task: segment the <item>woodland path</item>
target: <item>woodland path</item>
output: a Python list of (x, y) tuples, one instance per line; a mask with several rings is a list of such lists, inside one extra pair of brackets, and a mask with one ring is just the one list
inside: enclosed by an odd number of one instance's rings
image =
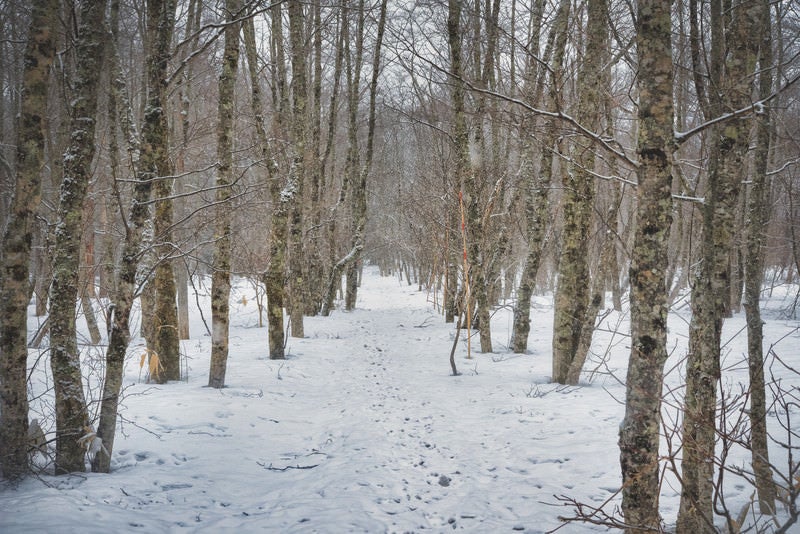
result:
[[(621, 409), (602, 387), (557, 388), (549, 383), (550, 360), (546, 355), (547, 323), (534, 328), (531, 355), (477, 354), (469, 361), (462, 345), (456, 358), (462, 376), (450, 376), (449, 355), (454, 332), (417, 288), (367, 272), (356, 311), (306, 319), (306, 338), (289, 340), (285, 362), (266, 359), (266, 330), (258, 327), (253, 304), (234, 306), (226, 389), (207, 389), (209, 338), (198, 334), (183, 344), (189, 363), (189, 381), (158, 386), (142, 382), (135, 353), (126, 371), (123, 430), (115, 446), (111, 474), (50, 478), (51, 490), (32, 480), (20, 493), (0, 493), (0, 532), (78, 531), (161, 532), (451, 532), (545, 532), (559, 526), (558, 515), (570, 512), (557, 504), (556, 495), (571, 495), (585, 502), (603, 502), (619, 485), (616, 438)], [(570, 525), (569, 533), (596, 532), (588, 526)], [(36, 505), (42, 498), (47, 500), (47, 514)], [(198, 318), (192, 332), (204, 331)]]

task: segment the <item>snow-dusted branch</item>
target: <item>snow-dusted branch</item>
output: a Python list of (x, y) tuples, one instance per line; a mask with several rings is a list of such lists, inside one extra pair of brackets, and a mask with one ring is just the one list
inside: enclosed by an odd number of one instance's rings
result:
[(800, 72), (780, 87), (766, 97), (740, 109), (726, 113), (705, 122), (685, 132), (675, 132), (674, 136), (676, 145), (680, 145), (696, 135), (711, 127), (751, 113), (759, 114), (763, 114), (768, 103), (776, 98), (800, 80)]

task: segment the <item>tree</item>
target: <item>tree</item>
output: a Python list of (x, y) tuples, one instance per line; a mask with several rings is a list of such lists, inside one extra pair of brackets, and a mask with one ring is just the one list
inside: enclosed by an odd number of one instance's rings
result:
[[(555, 142), (555, 123), (553, 119), (545, 119), (545, 138), (538, 150), (533, 138), (534, 133), (525, 127), (536, 121), (537, 117), (527, 114), (523, 117), (520, 135), (522, 139), (520, 156), (521, 160), (520, 170), (524, 177), (523, 187), (527, 250), (517, 291), (517, 300), (514, 310), (511, 347), (515, 353), (524, 353), (527, 349), (528, 338), (530, 331), (530, 306), (537, 273), (542, 259), (548, 215), (548, 200), (552, 172), (553, 146)], [(535, 107), (543, 97), (546, 80), (550, 80), (550, 100), (555, 99), (556, 79), (560, 78), (567, 40), (567, 27), (570, 3), (564, 0), (559, 5), (555, 22), (549, 34), (542, 62), (551, 63), (549, 68), (534, 68), (537, 64), (533, 57), (528, 56), (524, 79), (523, 96), (530, 106)], [(539, 50), (539, 28), (543, 20), (544, 2), (536, 3), (536, 10), (531, 27), (533, 34), (529, 40), (528, 50)], [(539, 152), (539, 168), (534, 167)]]
[[(271, 222), (268, 238), (268, 245), (270, 256), (264, 279), (268, 311), (268, 342), (270, 359), (284, 359), (284, 318), (285, 286), (287, 259), (288, 220), (290, 205), (293, 200), (292, 193), (284, 189), (270, 146), (270, 142), (264, 125), (265, 113), (261, 96), (259, 71), (255, 40), (255, 32), (251, 17), (245, 23), (244, 30), (245, 46), (251, 85), (251, 103), (255, 119), (255, 128), (261, 154), (262, 165), (266, 172), (266, 179), (272, 204)], [(279, 131), (284, 124), (284, 115), (287, 106), (286, 101), (283, 39), (282, 34), (282, 4), (276, 3), (271, 6), (271, 47), (275, 52), (273, 66), (275, 70), (274, 99), (277, 110), (274, 128)]]
[(83, 220), (83, 205), (91, 176), (91, 165), (95, 150), (94, 138), (97, 109), (97, 95), (101, 68), (105, 2), (88, 0), (80, 3), (78, 32), (75, 51), (76, 67), (73, 90), (74, 94), (70, 111), (70, 143), (65, 155), (53, 257), (53, 278), (51, 294), (50, 322), (51, 365), (55, 387), (56, 427), (57, 432), (55, 470), (59, 474), (85, 470), (84, 459), (85, 450), (77, 440), (84, 434), (89, 423), (82, 380), (80, 354), (77, 344), (75, 320), (80, 254), (80, 239)]
[(31, 293), (30, 270), (33, 218), (41, 197), (41, 174), (44, 163), (45, 136), (44, 113), (47, 109), (49, 72), (55, 56), (55, 17), (59, 3), (54, 0), (33, 0), (31, 8), (31, 23), (26, 45), (20, 102), (21, 106), (17, 137), (15, 190), (3, 239), (2, 270), (0, 277), (0, 391), (0, 440), (4, 445), (4, 452), (0, 456), (0, 473), (7, 478), (17, 478), (28, 470), (27, 328), (27, 311)]
[[(559, 273), (554, 301), (553, 362), (553, 382), (577, 384), (589, 347), (585, 340), (591, 338), (599, 301), (590, 306), (590, 285), (584, 282), (589, 279), (589, 249), (595, 193), (595, 148), (591, 139), (579, 138), (571, 149), (573, 160), (562, 169), (564, 223), (559, 264)], [(607, 7), (605, 0), (590, 0), (587, 5), (586, 42), (577, 82), (579, 97), (575, 118), (591, 131), (601, 134), (602, 108), (605, 87), (604, 76), (608, 48)]]
[(367, 135), (367, 142), (363, 164), (358, 171), (358, 182), (354, 184), (353, 197), (353, 249), (353, 259), (349, 262), (347, 272), (347, 287), (345, 299), (345, 308), (351, 310), (355, 308), (357, 294), (358, 266), (360, 262), (361, 253), (365, 240), (367, 217), (367, 180), (371, 171), (374, 155), (376, 116), (376, 102), (378, 90), (378, 79), (380, 73), (382, 46), (386, 20), (387, 0), (381, 0), (376, 39), (373, 52), (372, 73), (369, 88), (369, 105)]
[[(169, 130), (166, 111), (162, 109), (157, 112), (163, 117), (163, 123), (158, 142), (164, 145), (158, 149), (154, 164), (157, 178), (153, 186), (154, 202), (153, 229), (156, 242), (155, 247), (158, 257), (153, 280), (155, 294), (154, 325), (155, 350), (164, 368), (164, 372), (159, 374), (157, 380), (161, 383), (171, 380), (180, 380), (180, 344), (178, 327), (177, 296), (173, 266), (174, 247), (172, 242), (174, 211), (172, 196), (174, 182), (172, 161), (169, 156)], [(154, 33), (148, 32), (151, 39), (156, 39), (160, 61), (168, 62), (171, 54), (171, 43), (174, 30), (176, 1), (170, 0), (164, 3), (160, 1), (148, 6), (148, 18), (152, 9), (158, 8), (160, 18)], [(166, 75), (159, 83), (158, 91), (164, 91), (162, 106), (167, 106), (166, 87)]]
[(289, 291), (289, 309), (292, 337), (304, 337), (304, 323), (305, 303), (303, 298), (305, 291), (304, 267), (303, 218), (304, 183), (309, 160), (307, 104), (308, 100), (307, 61), (308, 49), (306, 45), (304, 4), (298, 0), (288, 0), (287, 7), (289, 22), (290, 58), (292, 70), (290, 86), (291, 94), (291, 121), (290, 126), (292, 146), (292, 158), (288, 185), (283, 191), (291, 197), (289, 212), (288, 245), (289, 259), (288, 263), (289, 271), (288, 287)]
[(667, 286), (665, 277), (672, 210), (672, 189), (671, 158), (673, 147), (673, 76), (671, 34), (671, 3), (658, 0), (645, 0), (638, 3), (636, 22), (636, 41), (638, 60), (638, 87), (639, 91), (637, 152), (638, 156), (636, 226), (630, 269), (631, 313), (631, 351), (627, 375), (625, 415), (620, 428), (620, 461), (623, 481), (622, 512), (631, 534), (642, 529), (660, 530), (659, 499), (659, 443), (661, 399), (664, 367), (667, 357)]
[[(770, 465), (766, 422), (767, 418), (767, 399), (764, 375), (763, 338), (763, 325), (760, 309), (761, 288), (764, 275), (764, 245), (769, 213), (767, 204), (768, 188), (767, 174), (772, 131), (771, 110), (767, 109), (764, 113), (756, 117), (756, 144), (753, 156), (754, 160), (747, 212), (744, 307), (746, 315), (748, 342), (748, 356), (750, 385), (751, 454), (760, 510), (764, 514), (773, 514), (775, 510), (776, 490)], [(770, 24), (770, 3), (762, 2), (758, 20), (760, 31), (749, 35), (749, 43), (752, 53), (759, 53), (759, 94), (762, 99), (768, 97), (772, 92), (773, 81), (772, 66), (773, 57)]]
[[(97, 436), (102, 439), (108, 454), (96, 454), (91, 469), (95, 472), (108, 472), (115, 436), (125, 357), (130, 340), (130, 317), (137, 288), (137, 271), (142, 253), (143, 235), (150, 219), (149, 203), (154, 181), (158, 177), (159, 165), (167, 157), (166, 130), (166, 118), (163, 105), (166, 95), (166, 83), (172, 25), (168, 23), (175, 7), (172, 0), (154, 0), (149, 3), (146, 15), (146, 30), (150, 38), (150, 45), (146, 54), (148, 95), (141, 135), (141, 145), (137, 151), (140, 155), (136, 169), (136, 178), (130, 210), (125, 225), (125, 238), (113, 296), (113, 313), (110, 326), (109, 343), (106, 353), (106, 371)], [(124, 110), (121, 122), (124, 130), (128, 133), (129, 121), (125, 117), (130, 111), (129, 106), (121, 106)], [(121, 71), (115, 69), (117, 91), (122, 92), (125, 87), (121, 77)], [(112, 19), (112, 30), (116, 27)], [(118, 3), (111, 4), (118, 9)]]
[[(465, 99), (465, 85), (463, 77), (462, 37), (461, 24), (461, 0), (448, 0), (447, 34), (450, 57), (450, 66), (449, 73), (452, 79), (451, 99), (452, 103), (453, 122), (451, 135), (453, 146), (454, 160), (453, 179), (456, 184), (462, 185), (470, 172), (470, 167), (468, 154), (469, 142), (466, 120)], [(469, 303), (472, 297), (469, 292), (470, 283), (469, 281), (471, 266), (466, 262), (466, 255), (463, 273), (462, 294), (461, 302), (462, 312), (467, 309), (467, 327), (470, 328), (471, 319), (469, 309)]]
[(219, 80), (219, 97), (217, 131), (217, 151), (218, 159), (216, 200), (217, 208), (211, 294), (212, 322), (211, 365), (209, 376), (209, 386), (219, 388), (224, 387), (228, 352), (229, 306), (231, 283), (231, 209), (229, 203), (234, 176), (233, 169), (233, 113), (235, 104), (234, 93), (239, 55), (239, 35), (241, 26), (241, 22), (233, 22), (239, 15), (239, 0), (225, 0), (226, 21), (222, 70)]
[[(695, 274), (692, 290), (692, 314), (686, 375), (685, 408), (683, 427), (682, 491), (678, 525), (678, 532), (711, 533), (716, 531), (713, 522), (713, 476), (716, 434), (717, 383), (720, 378), (720, 346), (723, 321), (730, 308), (730, 257), (736, 225), (735, 217), (743, 175), (744, 163), (750, 140), (750, 121), (739, 115), (711, 127), (706, 195), (701, 207), (702, 221), (701, 260)], [(749, 47), (750, 35), (760, 33), (754, 26), (759, 19), (759, 4), (744, 1), (734, 2), (728, 10), (721, 0), (712, 0), (710, 5), (711, 37), (708, 101), (702, 103), (706, 119), (714, 119), (750, 105), (756, 56)]]

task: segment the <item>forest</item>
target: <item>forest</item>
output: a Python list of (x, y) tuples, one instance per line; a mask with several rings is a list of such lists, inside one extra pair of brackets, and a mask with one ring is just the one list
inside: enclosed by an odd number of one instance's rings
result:
[[(763, 330), (776, 316), (795, 323), (784, 337), (796, 337), (800, 287), (800, 105), (800, 5), (794, 0), (341, 0), (29, 0), (0, 0), (0, 230), (0, 470), (5, 485), (31, 477), (114, 472), (127, 364), (146, 370), (149, 382), (168, 388), (186, 379), (185, 342), (198, 336), (208, 336), (207, 391), (224, 390), (232, 349), (230, 333), (247, 287), (264, 333), (263, 358), (291, 361), (288, 345), (308, 337), (306, 325), (358, 310), (369, 268), (426, 293), (439, 321), (453, 330), (450, 371), (456, 377), (472, 359), (529, 354), (537, 297), (553, 298), (547, 357), (552, 384), (582, 387), (611, 312), (626, 316), (625, 344), (624, 415), (618, 426), (619, 489), (612, 507), (573, 501), (576, 521), (630, 532), (791, 532), (798, 520), (800, 371), (794, 354), (780, 356)], [(750, 524), (725, 505), (722, 477), (730, 442), (746, 450), (751, 460), (737, 472), (752, 490)], [(741, 316), (746, 377), (735, 403), (726, 395), (724, 326)], [(674, 524), (665, 525), (659, 502), (666, 470), (678, 478), (680, 504)], [(677, 364), (668, 315), (689, 309), (686, 345)], [(783, 310), (762, 315), (763, 300), (777, 287), (789, 288)], [(491, 329), (502, 311), (509, 316), (508, 341), (498, 340)], [(46, 368), (51, 378), (47, 392), (33, 391), (31, 377)], [(681, 368), (680, 385), (664, 382), (674, 365)], [(679, 421), (670, 427), (663, 413), (677, 407)], [(200, 305), (198, 287), (208, 283), (208, 302)], [(789, 373), (778, 380), (770, 371), (775, 363)], [(664, 454), (665, 442), (680, 450)]]

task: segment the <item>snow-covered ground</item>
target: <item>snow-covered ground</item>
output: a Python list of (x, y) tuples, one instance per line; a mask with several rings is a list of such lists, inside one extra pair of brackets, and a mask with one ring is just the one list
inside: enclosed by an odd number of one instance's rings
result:
[[(572, 516), (573, 510), (558, 499), (564, 496), (597, 506), (612, 498), (609, 511), (619, 502), (618, 427), (623, 415), (625, 365), (629, 350), (627, 316), (611, 312), (596, 335), (581, 387), (550, 385), (551, 364), (552, 298), (535, 297), (528, 355), (508, 353), (511, 310), (503, 307), (493, 316), (494, 354), (466, 354), (466, 343), (460, 342), (456, 358), (461, 376), (450, 375), (449, 354), (455, 332), (434, 309), (430, 294), (366, 268), (357, 311), (305, 319), (305, 339), (289, 338), (287, 361), (268, 360), (266, 328), (258, 328), (252, 290), (243, 282), (233, 300), (230, 354), (225, 390), (206, 388), (210, 342), (197, 310), (193, 310), (192, 339), (184, 342), (189, 380), (161, 386), (146, 383), (139, 369), (142, 340), (134, 340), (126, 370), (123, 423), (114, 448), (111, 474), (31, 477), (15, 488), (0, 484), (0, 532), (362, 532), (510, 532), (542, 533), (560, 526), (559, 516)], [(767, 303), (766, 340), (784, 360), (799, 368), (800, 338), (798, 323), (779, 314), (795, 296), (779, 289)], [(744, 319), (739, 315), (726, 322), (725, 383), (733, 392), (746, 377)], [(680, 384), (680, 359), (686, 354), (687, 305), (670, 315), (670, 347), (674, 347), (667, 384)], [(662, 492), (663, 517), (670, 524), (677, 514), (678, 490), (673, 477), (667, 475)], [(728, 504), (737, 512), (751, 495), (750, 486), (729, 476)], [(49, 382), (47, 367), (42, 361), (32, 380), (37, 393)], [(776, 363), (773, 369), (788, 387), (798, 387), (800, 379)], [(603, 531), (602, 527), (571, 523), (560, 531), (572, 533)], [(46, 396), (33, 402), (33, 415), (45, 416), (50, 402)], [(747, 466), (746, 456), (739, 452), (730, 460)], [(779, 432), (774, 413), (769, 428)], [(775, 447), (776, 464), (784, 452)]]

